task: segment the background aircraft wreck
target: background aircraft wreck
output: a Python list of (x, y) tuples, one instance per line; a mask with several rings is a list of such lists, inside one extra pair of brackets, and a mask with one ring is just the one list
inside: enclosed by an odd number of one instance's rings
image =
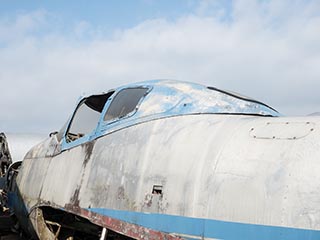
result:
[(5, 174), (9, 166), (10, 165), (12, 164), (12, 160), (8, 145), (6, 136), (4, 133), (0, 133), (0, 177), (3, 177)]
[(158, 80), (127, 85), (100, 94), (85, 96), (80, 100), (66, 125), (29, 151), (22, 162), (16, 162), (6, 170), (5, 183), (8, 200), (7, 204), (23, 230), (33, 238), (49, 239), (209, 239), (320, 239), (320, 177), (319, 172), (320, 142), (319, 116), (297, 117), (284, 117), (268, 105), (252, 99), (211, 87), (190, 83), (167, 80)]
[(45, 136), (42, 134), (27, 134), (5, 133), (1, 132), (0, 135), (0, 239), (2, 240), (3, 235), (5, 236), (4, 239), (18, 239), (8, 237), (15, 223), (15, 219), (12, 217), (14, 213), (8, 208), (8, 198), (7, 193), (3, 190), (8, 188), (8, 184), (10, 183), (8, 173), (9, 165), (14, 166), (17, 161), (19, 166), (24, 157), (31, 147), (37, 144), (43, 140)]

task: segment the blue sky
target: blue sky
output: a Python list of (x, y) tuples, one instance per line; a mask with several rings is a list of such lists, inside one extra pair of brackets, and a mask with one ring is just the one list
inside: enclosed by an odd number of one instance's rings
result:
[(166, 78), (189, 81), (230, 90), (258, 99), (272, 106), (285, 115), (304, 115), (320, 111), (320, 96), (318, 92), (320, 86), (320, 2), (316, 0), (240, 0), (234, 1), (212, 0), (157, 0), (97, 1), (16, 1), (1, 1), (0, 16), (0, 79), (2, 91), (0, 98), (0, 109), (7, 114), (1, 116), (0, 131), (47, 132), (60, 127), (71, 113), (78, 96), (85, 92), (102, 92), (123, 84), (144, 80)]
[(14, 1), (2, 1), (1, 6), (1, 14), (6, 14), (15, 13), (21, 11), (32, 11), (36, 9), (45, 9), (50, 12), (57, 14), (65, 19), (77, 21), (84, 20), (91, 22), (93, 24), (102, 24), (108, 22), (112, 22), (113, 26), (120, 27), (118, 26), (128, 27), (150, 18), (159, 17), (176, 17), (187, 12), (191, 11), (196, 4), (195, 0), (177, 0), (173, 1), (165, 0), (160, 1), (148, 0), (126, 0), (122, 1), (112, 0), (104, 1), (100, 0), (96, 1), (78, 0), (62, 1), (64, 0), (48, 1), (33, 0), (27, 1)]
[(210, 16), (214, 15), (215, 11), (219, 10), (223, 8), (227, 11), (221, 20), (226, 20), (228, 15), (232, 10), (232, 0), (219, 1), (179, 0), (169, 1), (171, 0), (126, 0), (120, 1), (112, 0), (104, 1), (100, 0), (96, 1), (77, 0), (65, 1), (60, 0), (52, 1), (42, 1), (38, 0), (22, 1), (3, 1), (1, 4), (0, 13), (2, 19), (12, 20), (19, 15), (27, 14), (31, 12), (41, 11), (47, 14), (47, 21), (50, 21), (49, 29), (44, 30), (43, 28), (32, 33), (37, 34), (43, 34), (44, 32), (58, 30), (62, 33), (68, 33), (76, 25), (82, 22), (94, 27), (95, 29), (99, 29), (103, 36), (110, 36), (116, 31), (131, 28), (147, 20), (154, 19), (164, 19), (173, 22), (182, 17), (192, 14), (200, 15), (204, 17), (207, 13)]
[[(128, 27), (150, 18), (163, 18), (174, 19), (180, 17), (182, 15), (192, 13), (199, 6), (202, 1), (200, 0), (149, 0), (124, 0), (120, 1), (114, 0), (109, 0), (105, 1), (101, 0), (92, 1), (84, 0), (75, 0), (65, 1), (61, 0), (51, 1), (43, 1), (37, 0), (21, 1), (13, 0), (11, 1), (2, 1), (0, 11), (1, 15), (10, 15), (23, 12), (33, 11), (39, 9), (44, 9), (66, 20), (78, 21), (83, 20), (96, 24), (102, 25), (106, 23), (115, 28), (122, 27)], [(222, 1), (206, 1), (211, 4), (205, 4), (207, 5), (224, 6), (230, 9), (232, 6), (233, 0), (224, 0)]]
[(44, 10), (50, 13), (63, 24), (70, 27), (80, 21), (85, 21), (93, 25), (103, 27), (105, 31), (113, 31), (117, 29), (130, 28), (148, 19), (159, 18), (164, 18), (169, 20), (173, 20), (193, 11), (197, 1), (193, 0), (177, 0), (173, 1), (167, 0), (158, 1), (152, 0), (128, 0), (120, 1), (112, 0), (104, 1), (100, 0), (96, 1), (78, 0), (65, 1), (61, 0), (51, 1), (29, 0), (31, 1), (2, 1), (0, 12), (2, 16), (14, 17), (16, 14), (29, 12), (37, 10)]

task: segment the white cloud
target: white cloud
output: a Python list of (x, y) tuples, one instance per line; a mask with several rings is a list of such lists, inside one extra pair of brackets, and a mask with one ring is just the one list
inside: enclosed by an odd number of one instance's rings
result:
[(319, 14), (320, 4), (316, 1), (235, 1), (231, 8), (222, 1), (207, 1), (201, 2), (194, 12), (171, 21), (164, 19), (151, 19), (129, 29), (120, 29), (112, 34), (104, 34), (101, 30), (104, 26), (93, 26), (84, 21), (75, 24), (71, 31), (67, 31), (55, 17), (43, 10), (29, 13), (23, 13), (12, 19), (0, 19), (0, 79), (1, 85), (0, 106), (1, 112), (0, 131), (47, 131), (58, 128), (71, 112), (77, 98), (81, 93), (95, 91), (101, 92), (125, 83), (157, 78), (170, 78), (198, 82), (239, 92), (266, 102), (286, 114), (304, 114), (319, 111), (320, 96), (318, 92), (320, 85), (320, 18)]
[(45, 25), (46, 21), (46, 12), (43, 10), (39, 10), (28, 14), (23, 14), (17, 15), (14, 19), (7, 17), (1, 19), (0, 24), (0, 44), (6, 44), (19, 42), (27, 36), (31, 36), (35, 32), (41, 29)]

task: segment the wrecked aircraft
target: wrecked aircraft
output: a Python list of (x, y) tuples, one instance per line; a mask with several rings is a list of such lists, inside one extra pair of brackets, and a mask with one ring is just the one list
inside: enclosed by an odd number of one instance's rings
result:
[(261, 102), (216, 88), (190, 83), (167, 80), (157, 80), (127, 85), (101, 94), (86, 96), (80, 99), (71, 118), (63, 128), (29, 151), (21, 164), (17, 163), (8, 170), (10, 181), (7, 189), (10, 206), (23, 229), (35, 238), (46, 239), (110, 239), (114, 238), (151, 239), (320, 239), (320, 176), (319, 171), (320, 145), (320, 117), (282, 117), (276, 110)]
[(3, 177), (5, 174), (9, 166), (12, 162), (12, 160), (8, 145), (6, 136), (5, 134), (1, 132), (0, 135), (0, 177)]
[(10, 181), (10, 177), (8, 174), (10, 168), (10, 172), (13, 173), (15, 165), (20, 165), (23, 158), (25, 154), (29, 151), (31, 147), (37, 144), (43, 140), (44, 136), (43, 134), (33, 134), (11, 133), (6, 133), (1, 132), (0, 135), (0, 239), (20, 239), (18, 234), (13, 234), (12, 229), (16, 224), (14, 216), (12, 218), (13, 212), (8, 207), (8, 196), (6, 190), (8, 190), (9, 184), (13, 184), (13, 181)]

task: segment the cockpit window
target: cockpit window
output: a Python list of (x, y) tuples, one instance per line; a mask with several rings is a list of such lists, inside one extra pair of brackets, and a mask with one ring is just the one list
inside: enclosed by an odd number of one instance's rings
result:
[(117, 94), (112, 101), (104, 117), (104, 121), (109, 121), (115, 119), (122, 118), (133, 112), (136, 108), (141, 99), (147, 94), (148, 90), (147, 88), (126, 88), (128, 89), (124, 89), (117, 93)]
[(277, 112), (276, 110), (269, 106), (264, 103), (261, 102), (245, 96), (241, 95), (237, 93), (224, 90), (219, 89), (214, 87), (209, 87), (211, 86), (207, 87), (208, 89), (220, 92), (224, 94), (226, 94), (232, 97), (242, 100), (258, 104), (262, 105), (276, 112)]
[(91, 133), (96, 127), (99, 121), (100, 115), (108, 98), (114, 93), (110, 92), (102, 95), (96, 95), (86, 98), (79, 104), (75, 113), (73, 116), (71, 123), (68, 130), (66, 134), (66, 141), (71, 142)]

